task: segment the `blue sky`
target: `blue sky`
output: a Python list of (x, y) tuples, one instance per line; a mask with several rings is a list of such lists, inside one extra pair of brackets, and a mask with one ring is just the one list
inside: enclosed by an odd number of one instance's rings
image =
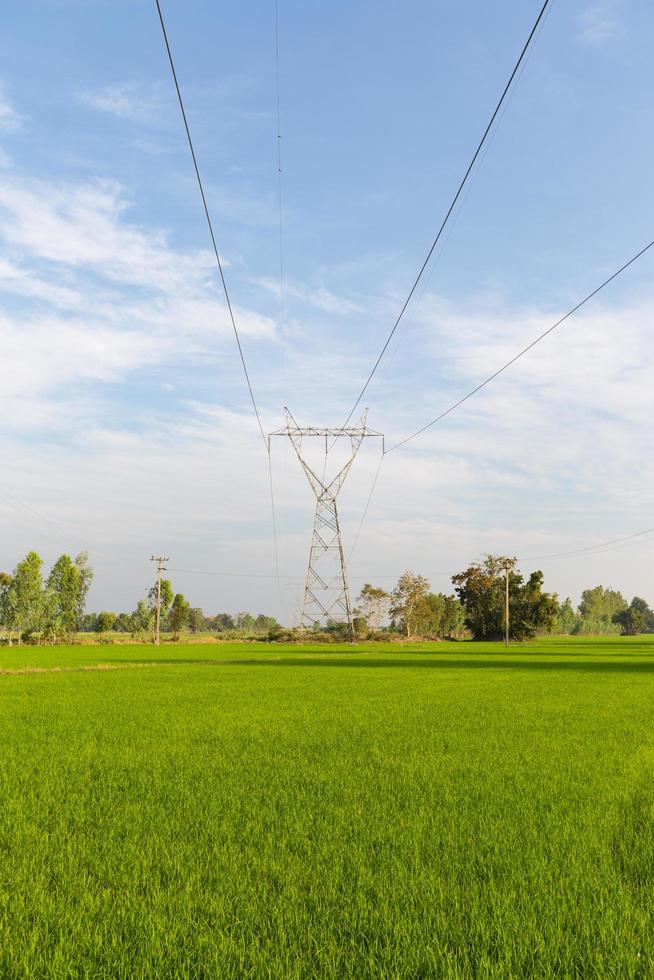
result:
[[(1, 565), (10, 569), (29, 546), (51, 560), (58, 552), (88, 546), (98, 572), (91, 605), (131, 608), (148, 583), (151, 551), (171, 554), (171, 568), (260, 574), (261, 578), (176, 573), (174, 584), (207, 611), (251, 607), (292, 619), (299, 583), (289, 580), (280, 606), (273, 568), (265, 463), (218, 284), (153, 2), (9, 1), (0, 34), (0, 339)], [(338, 424), (347, 413), (397, 314), (540, 5), (531, 3), (279, 3), (286, 317), (280, 318), (273, 3), (225, 4), (168, 1), (164, 9), (239, 326), (266, 429), (278, 428), (286, 402), (300, 421)], [(651, 93), (653, 9), (645, 1), (554, 2), (474, 179), (367, 396), (371, 424), (395, 442), (435, 415), (544, 329), (653, 237)], [(354, 593), (365, 578), (387, 585), (406, 567), (431, 575), (434, 588), (448, 588), (447, 575), (491, 550), (532, 556), (581, 547), (652, 526), (652, 256), (647, 256), (582, 313), (461, 410), (387, 460), (351, 567)], [(548, 587), (566, 596), (599, 582), (653, 599), (647, 542), (588, 558), (541, 562)], [(302, 577), (312, 517), (310, 493), (287, 447), (273, 447), (283, 574)], [(352, 541), (379, 457), (372, 444), (362, 451), (341, 499), (346, 540)]]

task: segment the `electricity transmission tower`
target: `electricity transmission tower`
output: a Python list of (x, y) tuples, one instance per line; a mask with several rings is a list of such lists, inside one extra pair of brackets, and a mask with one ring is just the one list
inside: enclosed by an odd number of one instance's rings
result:
[(165, 563), (170, 559), (166, 556), (152, 556), (150, 560), (157, 563), (157, 587), (156, 602), (155, 625), (155, 644), (160, 645), (160, 624), (161, 602), (161, 587), (162, 573), (165, 569)]
[[(270, 436), (287, 436), (290, 441), (316, 498), (316, 508), (300, 624), (300, 628), (313, 628), (316, 622), (345, 621), (350, 639), (354, 640), (353, 612), (349, 592), (346, 567), (336, 500), (364, 438), (371, 437), (383, 438), (383, 434), (367, 428), (367, 408), (363, 413), (359, 425), (341, 428), (299, 427), (289, 410), (285, 408), (286, 426), (270, 434)], [(349, 455), (334, 477), (327, 480), (323, 471), (322, 479), (308, 463), (302, 451), (304, 439), (310, 437), (325, 439), (325, 465), (330, 449), (329, 440), (349, 439)]]

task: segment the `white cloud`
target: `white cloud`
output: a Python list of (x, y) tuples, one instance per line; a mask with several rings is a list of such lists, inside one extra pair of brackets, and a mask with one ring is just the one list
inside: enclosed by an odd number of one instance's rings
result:
[[(340, 296), (323, 286), (313, 288), (309, 288), (286, 281), (284, 285), (285, 299), (293, 299), (322, 311), (342, 316), (348, 316), (362, 313), (365, 309), (360, 303), (348, 297)], [(251, 281), (256, 285), (264, 289), (279, 298), (281, 293), (280, 281), (267, 277), (254, 277)]]
[(614, 4), (610, 2), (601, 2), (589, 7), (577, 17), (578, 28), (578, 38), (584, 43), (591, 46), (603, 46), (624, 32), (613, 12)]
[(160, 118), (162, 110), (162, 102), (157, 89), (150, 86), (146, 87), (137, 83), (125, 83), (106, 86), (98, 90), (77, 92), (78, 101), (90, 107), (113, 115), (121, 119), (143, 123), (155, 122)]
[(0, 132), (8, 133), (12, 133), (21, 129), (24, 122), (24, 118), (16, 109), (13, 104), (4, 92), (0, 84)]
[[(164, 233), (147, 230), (131, 221), (129, 205), (120, 186), (108, 182), (58, 183), (31, 180), (12, 174), (0, 186), (0, 237), (5, 247), (0, 262), (0, 294), (4, 299), (0, 328), (0, 409), (7, 431), (53, 432), (88, 424), (103, 410), (108, 420), (115, 416), (102, 402), (106, 385), (126, 385), (135, 374), (165, 364), (178, 367), (208, 355), (233, 354), (233, 332), (211, 253), (174, 250)], [(240, 333), (250, 342), (275, 340), (274, 321), (245, 306), (234, 306)]]

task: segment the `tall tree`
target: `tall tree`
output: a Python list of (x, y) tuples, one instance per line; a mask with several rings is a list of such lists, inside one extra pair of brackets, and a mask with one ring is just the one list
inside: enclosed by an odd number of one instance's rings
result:
[(441, 593), (428, 593), (418, 604), (415, 611), (414, 624), (414, 631), (417, 635), (424, 636), (444, 637), (457, 635), (464, 629), (465, 621), (465, 612), (459, 598)]
[(205, 621), (202, 609), (194, 607), (189, 610), (188, 625), (189, 630), (193, 633), (202, 632), (205, 628)]
[(85, 549), (76, 555), (75, 564), (80, 574), (80, 580), (77, 615), (79, 619), (83, 615), (89, 590), (94, 576), (94, 572), (90, 565), (88, 552)]
[(187, 623), (190, 610), (190, 605), (182, 594), (175, 594), (168, 616), (168, 626), (172, 633), (177, 636)]
[(414, 633), (418, 611), (421, 603), (429, 593), (429, 582), (425, 577), (406, 571), (401, 576), (391, 594), (390, 612), (395, 626), (405, 632), (408, 637)]
[(236, 624), (236, 629), (242, 632), (252, 632), (255, 628), (255, 621), (253, 616), (248, 612), (238, 612), (235, 618)]
[[(167, 616), (174, 598), (174, 594), (170, 580), (162, 578), (160, 592), (160, 623), (163, 624)], [(152, 623), (153, 636), (156, 629), (156, 611), (158, 588), (156, 582), (148, 591), (147, 597), (148, 601), (148, 605), (152, 615), (151, 619)]]
[(594, 588), (585, 590), (582, 595), (579, 611), (582, 617), (589, 620), (598, 621), (610, 624), (615, 614), (627, 608), (627, 603), (620, 592), (600, 585)]
[(12, 628), (18, 632), (18, 641), (20, 645), (23, 635), (39, 630), (42, 622), (43, 602), (42, 560), (36, 552), (30, 551), (22, 561), (18, 563), (13, 574), (13, 580), (9, 588), (11, 594), (11, 620)]
[[(504, 630), (505, 604), (505, 567), (513, 561), (502, 556), (488, 555), (483, 563), (474, 563), (464, 571), (453, 577), (455, 589), (465, 609), (465, 622), (476, 640), (497, 640), (502, 638)], [(516, 571), (509, 571), (509, 587), (511, 634), (515, 639), (523, 639), (533, 636), (538, 632), (551, 630), (558, 610), (558, 598), (554, 595), (542, 592), (543, 573), (539, 571), (532, 573), (525, 584), (523, 575)]]
[(559, 606), (554, 628), (555, 633), (572, 635), (575, 632), (579, 622), (579, 615), (572, 606), (571, 600), (568, 596)]
[(117, 618), (117, 614), (110, 611), (103, 611), (98, 613), (95, 619), (95, 631), (100, 634), (112, 630)]
[(634, 597), (629, 607), (620, 610), (613, 615), (613, 623), (620, 626), (623, 635), (637, 635), (654, 630), (654, 614), (646, 601), (639, 597)]
[(145, 635), (152, 631), (154, 623), (154, 611), (150, 604), (142, 598), (138, 603), (136, 608), (129, 618), (129, 631), (135, 639), (143, 639)]
[(48, 577), (46, 586), (44, 627), (49, 637), (56, 641), (62, 634), (70, 640), (77, 630), (83, 604), (80, 599), (84, 586), (82, 575), (78, 566), (68, 555), (64, 554), (57, 559)]
[(7, 631), (9, 644), (11, 647), (13, 636), (12, 624), (13, 616), (12, 595), (11, 586), (13, 581), (12, 576), (7, 573), (0, 572), (0, 629)]
[(391, 598), (389, 594), (382, 588), (375, 587), (369, 583), (365, 583), (357, 599), (357, 604), (366, 623), (369, 629), (375, 631), (379, 630), (384, 619), (388, 614)]

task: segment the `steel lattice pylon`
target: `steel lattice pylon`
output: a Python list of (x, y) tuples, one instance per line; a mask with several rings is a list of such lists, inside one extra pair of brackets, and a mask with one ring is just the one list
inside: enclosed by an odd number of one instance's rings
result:
[[(382, 433), (367, 428), (367, 408), (363, 414), (358, 426), (341, 428), (299, 427), (289, 410), (285, 407), (286, 427), (269, 434), (273, 436), (285, 436), (289, 438), (316, 498), (316, 508), (300, 624), (301, 628), (313, 627), (316, 622), (346, 621), (350, 639), (354, 639), (353, 615), (347, 579), (347, 574), (336, 500), (363, 440), (367, 437), (383, 437)], [(324, 438), (326, 455), (330, 439), (349, 438), (351, 452), (345, 463), (333, 478), (327, 481), (323, 475), (322, 480), (309, 465), (302, 454), (302, 440), (307, 437)]]

